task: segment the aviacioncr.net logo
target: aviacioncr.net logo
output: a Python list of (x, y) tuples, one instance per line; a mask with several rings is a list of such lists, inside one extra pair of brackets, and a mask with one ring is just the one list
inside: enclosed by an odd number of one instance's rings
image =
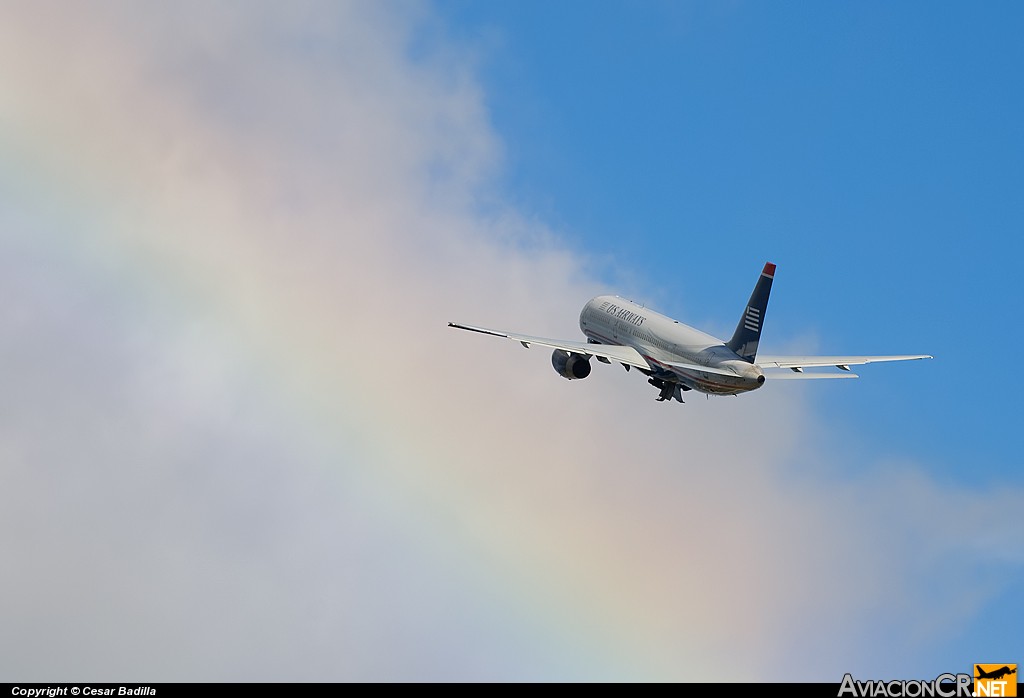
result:
[(843, 678), (837, 698), (848, 696), (854, 698), (968, 698), (972, 696), (971, 686), (972, 678), (970, 674), (962, 674), (942, 673), (932, 681), (916, 680), (897, 680), (887, 681), (875, 680), (859, 681), (854, 679), (849, 672)]

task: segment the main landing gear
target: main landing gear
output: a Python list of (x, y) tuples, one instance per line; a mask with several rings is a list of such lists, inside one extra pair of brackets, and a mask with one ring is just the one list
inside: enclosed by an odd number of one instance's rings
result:
[(674, 400), (684, 404), (681, 393), (691, 389), (678, 383), (664, 381), (660, 379), (651, 377), (647, 382), (653, 386), (659, 389), (660, 393), (657, 401), (661, 402)]

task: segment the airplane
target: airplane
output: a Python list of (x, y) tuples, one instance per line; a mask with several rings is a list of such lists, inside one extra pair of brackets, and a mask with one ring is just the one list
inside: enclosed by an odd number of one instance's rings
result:
[(974, 678), (979, 679), (989, 679), (998, 680), (1010, 674), (1016, 673), (1016, 665), (1012, 668), (1007, 665), (990, 672), (986, 672), (976, 665), (977, 674)]
[[(606, 364), (619, 363), (628, 371), (633, 367), (649, 378), (648, 382), (660, 391), (657, 400), (684, 402), (681, 394), (692, 390), (709, 395), (736, 395), (759, 389), (767, 379), (813, 379), (858, 378), (850, 370), (850, 365), (933, 358), (929, 355), (846, 356), (756, 356), (776, 266), (768, 261), (761, 273), (731, 339), (726, 342), (645, 307), (614, 295), (599, 295), (585, 303), (578, 322), (587, 342), (544, 338), (449, 322), (449, 327), (515, 340), (528, 349), (533, 345), (553, 349), (552, 364), (558, 374), (569, 380), (585, 379), (591, 372), (591, 358)], [(836, 366), (841, 372), (804, 372), (804, 368)]]

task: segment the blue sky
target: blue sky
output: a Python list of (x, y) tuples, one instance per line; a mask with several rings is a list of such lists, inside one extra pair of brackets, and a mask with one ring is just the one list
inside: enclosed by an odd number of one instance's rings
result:
[[(1024, 614), (1019, 411), (1014, 393), (1021, 178), (1020, 11), (1013, 5), (656, 3), (278, 2), (72, 5), (41, 0), (8, 3), (0, 31), (0, 461), (0, 678), (11, 680), (762, 680), (914, 677), (1024, 657), (1015, 622)], [(598, 292), (620, 292), (710, 332), (728, 334), (765, 260), (779, 264), (761, 350), (791, 353), (934, 353), (935, 361), (863, 367), (861, 381), (773, 384), (743, 397), (663, 405), (636, 374), (598, 365), (588, 381), (562, 381), (551, 371), (548, 353), (445, 327), (452, 320), (541, 334), (578, 336), (578, 310)]]
[(1018, 477), (1024, 437), (1015, 391), (980, 369), (1006, 348), (1020, 346), (1024, 333), (1015, 318), (1024, 223), (1024, 134), (1024, 97), (1016, 79), (1024, 54), (1018, 35), (1023, 11), (1011, 2), (974, 5), (903, 3), (702, 3), (540, 2), (486, 3), (440, 2), (453, 34), (479, 48), (491, 118), (505, 142), (507, 186), (520, 205), (554, 224), (571, 245), (634, 270), (639, 295), (698, 326), (730, 328), (764, 260), (780, 264), (763, 347), (810, 335), (821, 353), (933, 353), (932, 364), (871, 367), (860, 384), (799, 386), (819, 393), (823, 409), (839, 413), (894, 449), (925, 456), (948, 477), (978, 482)]

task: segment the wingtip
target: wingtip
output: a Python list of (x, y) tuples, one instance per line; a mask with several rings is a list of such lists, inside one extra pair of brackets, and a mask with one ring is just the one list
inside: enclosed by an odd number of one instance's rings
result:
[(773, 279), (776, 269), (776, 265), (770, 262), (766, 262), (762, 274), (767, 276)]

